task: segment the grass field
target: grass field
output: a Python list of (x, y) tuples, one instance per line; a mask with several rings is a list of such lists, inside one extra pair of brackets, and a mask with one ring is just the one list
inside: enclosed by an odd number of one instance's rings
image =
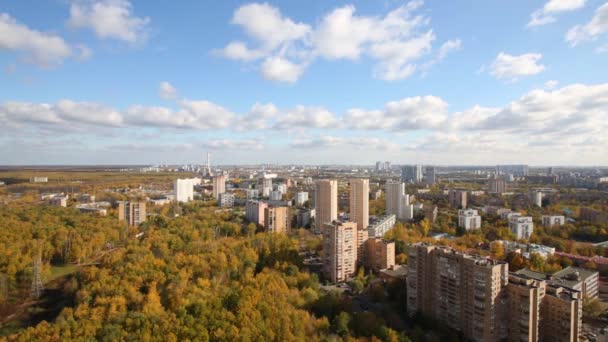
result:
[(46, 281), (46, 282), (50, 282), (61, 277), (68, 275), (77, 271), (78, 270), (78, 266), (74, 265), (65, 265), (61, 266), (52, 266), (51, 269), (51, 273), (50, 277)]

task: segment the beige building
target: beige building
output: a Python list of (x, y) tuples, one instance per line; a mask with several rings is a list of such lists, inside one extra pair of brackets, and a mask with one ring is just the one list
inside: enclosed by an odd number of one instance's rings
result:
[(369, 224), (369, 179), (350, 179), (350, 194), (349, 198), (350, 214), (350, 221), (357, 223), (357, 228), (361, 230), (367, 228)]
[(548, 285), (546, 289), (546, 294), (541, 304), (541, 322), (539, 332), (541, 342), (542, 341), (569, 342), (575, 342), (579, 341), (582, 327), (582, 306), (583, 300), (580, 292), (553, 285)]
[(254, 200), (249, 200), (246, 204), (246, 216), (247, 220), (261, 226), (265, 226), (265, 209), (268, 208), (268, 203), (260, 201)]
[(357, 239), (357, 266), (361, 266), (365, 264), (366, 257), (367, 251), (366, 244), (368, 240), (369, 235), (368, 234), (368, 230), (366, 229), (357, 229), (356, 235)]
[(352, 276), (356, 272), (357, 250), (357, 227), (355, 222), (334, 222), (324, 223), (322, 227), (323, 235), (323, 255), (324, 261), (323, 270), (326, 277), (332, 282), (341, 282)]
[(218, 175), (213, 177), (213, 197), (217, 200), (219, 200), (219, 195), (226, 192), (225, 187), (226, 180), (226, 176), (224, 175)]
[(337, 180), (320, 180), (316, 182), (315, 199), (315, 219), (317, 230), (324, 226), (324, 224), (333, 222), (333, 221), (337, 220), (338, 214), (338, 184)]
[(366, 261), (367, 267), (377, 273), (381, 270), (391, 268), (395, 266), (395, 243), (381, 238), (371, 238), (367, 240), (366, 246), (367, 244)]
[(265, 207), (264, 210), (264, 227), (266, 232), (287, 233), (290, 228), (291, 218), (289, 214), (289, 207), (271, 207), (273, 208)]
[(506, 303), (505, 321), (507, 328), (508, 341), (518, 342), (521, 341), (539, 341), (540, 305), (545, 295), (546, 285), (545, 281), (531, 278), (525, 275), (509, 273), (509, 283), (506, 288), (506, 294), (507, 298)]
[(139, 202), (119, 201), (118, 213), (119, 221), (127, 221), (129, 225), (133, 226), (137, 226), (142, 223), (146, 221), (146, 202)]

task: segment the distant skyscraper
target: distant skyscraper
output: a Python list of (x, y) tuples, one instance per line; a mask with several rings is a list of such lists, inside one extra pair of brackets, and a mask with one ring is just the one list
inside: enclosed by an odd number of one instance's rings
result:
[(350, 195), (349, 199), (350, 209), (350, 220), (357, 223), (357, 229), (366, 229), (369, 224), (369, 179), (350, 179)]
[(506, 192), (507, 188), (507, 185), (505, 179), (499, 178), (490, 178), (488, 181), (488, 191), (491, 193), (498, 193), (500, 194)]
[(436, 179), (435, 168), (433, 167), (427, 166), (425, 170), (425, 174), (424, 179), (425, 177), (425, 183), (430, 185), (434, 185), (436, 183)]
[(345, 280), (356, 272), (357, 252), (357, 230), (356, 223), (352, 222), (333, 222), (323, 224), (323, 256), (324, 254), (323, 268), (325, 276), (332, 282), (341, 282)]
[(337, 202), (338, 192), (338, 185), (337, 180), (320, 180), (316, 182), (315, 191), (315, 220), (317, 229), (321, 229), (325, 223), (330, 223), (338, 219), (338, 206)]
[(225, 188), (226, 176), (224, 175), (218, 175), (213, 177), (213, 195), (216, 200), (219, 200), (219, 195), (223, 193), (225, 193)]
[(129, 225), (133, 226), (137, 226), (142, 223), (146, 221), (146, 202), (139, 202), (119, 201), (118, 214), (119, 221), (127, 221)]
[(417, 183), (421, 182), (422, 178), (422, 165), (407, 165), (402, 167), (402, 173), (401, 178), (402, 182), (407, 183)]
[(272, 178), (268, 178), (264, 177), (261, 180), (262, 196), (265, 197), (269, 197), (272, 190)]

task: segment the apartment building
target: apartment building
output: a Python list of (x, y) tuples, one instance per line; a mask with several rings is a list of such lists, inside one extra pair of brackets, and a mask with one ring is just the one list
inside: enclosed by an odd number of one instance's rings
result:
[(231, 193), (227, 193), (225, 192), (219, 194), (218, 205), (221, 207), (230, 208), (234, 206), (235, 200), (235, 195)]
[(386, 195), (385, 199), (386, 203), (386, 214), (390, 215), (391, 214), (396, 215), (396, 218), (400, 220), (409, 220), (413, 218), (413, 207), (409, 201), (409, 195), (405, 194), (405, 184), (400, 182), (396, 182), (388, 181), (386, 184)]
[(266, 232), (286, 233), (289, 231), (291, 222), (290, 211), (288, 207), (265, 207), (264, 210), (264, 227)]
[(350, 216), (350, 220), (357, 223), (357, 228), (360, 230), (366, 229), (369, 224), (369, 179), (352, 179), (349, 181), (350, 185), (349, 202)]
[(337, 180), (318, 180), (315, 185), (315, 220), (317, 229), (321, 228), (324, 224), (334, 222), (338, 217), (338, 184)]
[(464, 228), (466, 230), (481, 229), (481, 216), (479, 215), (477, 210), (469, 209), (460, 209), (458, 212), (458, 227)]
[(450, 189), (448, 197), (449, 201), (450, 207), (458, 209), (466, 209), (467, 207), (467, 191), (465, 190)]
[(393, 228), (396, 222), (396, 216), (393, 214), (389, 214), (372, 219), (369, 226), (367, 228), (369, 238), (376, 237), (383, 237), (389, 230)]
[(268, 208), (268, 203), (260, 201), (253, 200), (249, 200), (246, 204), (246, 219), (250, 222), (256, 223), (257, 225), (264, 226), (265, 224), (265, 209)]
[(381, 270), (391, 268), (395, 266), (395, 243), (381, 238), (369, 238), (367, 241), (366, 264), (367, 267), (377, 273)]
[(504, 319), (508, 341), (518, 342), (521, 341), (539, 341), (540, 312), (541, 302), (545, 296), (546, 282), (543, 280), (534, 279), (522, 274), (509, 273), (509, 282), (506, 287), (506, 308)]
[(561, 226), (565, 224), (565, 217), (561, 215), (543, 215), (542, 218), (542, 225), (546, 227), (557, 226)]
[(532, 217), (516, 216), (511, 216), (509, 219), (509, 228), (512, 233), (519, 239), (528, 239), (533, 232), (534, 226), (533, 222)]
[(496, 193), (501, 194), (507, 192), (507, 184), (505, 180), (504, 179), (496, 178), (492, 178), (488, 180), (488, 192), (491, 193)]
[(323, 270), (326, 278), (333, 282), (342, 282), (353, 276), (356, 271), (357, 253), (357, 225), (353, 222), (340, 222), (334, 221), (325, 223), (322, 225), (323, 239)]
[(142, 223), (146, 221), (146, 202), (139, 202), (119, 201), (118, 211), (118, 215), (119, 221), (127, 221), (129, 225), (133, 226), (137, 226)]
[(546, 293), (541, 305), (541, 322), (539, 332), (540, 341), (571, 342), (575, 342), (579, 341), (582, 327), (582, 308), (583, 300), (580, 292), (555, 285), (548, 285), (546, 289)]
[(213, 197), (217, 200), (219, 200), (219, 195), (226, 192), (225, 184), (226, 182), (226, 176), (224, 175), (218, 175), (213, 177)]

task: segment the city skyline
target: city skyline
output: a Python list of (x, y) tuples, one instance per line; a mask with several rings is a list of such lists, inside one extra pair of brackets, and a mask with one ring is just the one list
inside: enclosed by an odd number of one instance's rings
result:
[(608, 130), (608, 82), (601, 70), (606, 70), (608, 2), (598, 0), (561, 2), (554, 0), (516, 3), (488, 2), (469, 7), (457, 3), (441, 4), (431, 1), (387, 2), (380, 5), (360, 1), (312, 2), (306, 6), (279, 2), (181, 3), (179, 8), (128, 0), (50, 2), (19, 1), (5, 4), (0, 12), (0, 88), (0, 125), (5, 133), (0, 139), (0, 165), (179, 164), (202, 163), (206, 151), (212, 151), (215, 165), (284, 163), (369, 165), (378, 160), (389, 160), (397, 164), (461, 165), (523, 164), (536, 165), (608, 165), (608, 140), (603, 133)]

